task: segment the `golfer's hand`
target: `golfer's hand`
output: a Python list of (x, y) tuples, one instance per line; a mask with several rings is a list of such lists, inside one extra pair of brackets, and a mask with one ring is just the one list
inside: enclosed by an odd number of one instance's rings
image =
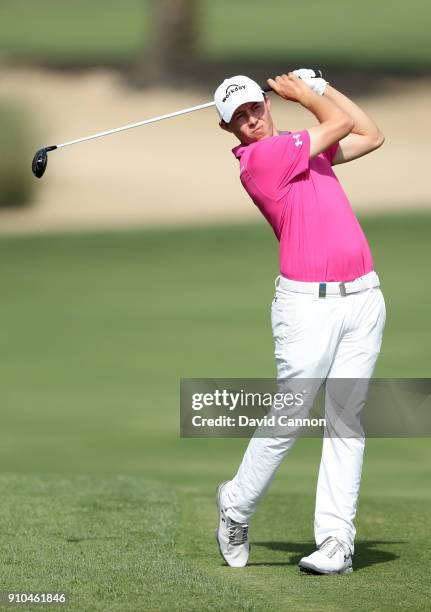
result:
[(324, 95), (325, 91), (328, 84), (325, 79), (316, 76), (315, 70), (311, 69), (302, 68), (293, 71), (293, 73), (301, 79), (314, 91), (320, 95)]
[(293, 73), (294, 74), (303, 80), (306, 81), (313, 78), (317, 78), (317, 76), (314, 70), (312, 69), (300, 68), (302, 69), (297, 69), (292, 71)]
[(310, 89), (304, 81), (291, 72), (288, 75), (284, 74), (280, 76), (276, 76), (275, 79), (267, 79), (267, 82), (271, 89), (281, 97), (287, 100), (303, 103), (304, 99), (308, 96)]

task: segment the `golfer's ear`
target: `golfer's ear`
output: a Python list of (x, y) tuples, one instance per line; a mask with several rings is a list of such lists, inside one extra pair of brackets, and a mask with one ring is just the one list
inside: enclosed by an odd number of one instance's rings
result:
[(264, 95), (264, 99), (268, 110), (270, 110), (271, 105), (269, 95), (268, 97), (265, 93)]
[(221, 128), (222, 129), (228, 132), (232, 133), (232, 129), (229, 126), (224, 120), (220, 120), (219, 125)]

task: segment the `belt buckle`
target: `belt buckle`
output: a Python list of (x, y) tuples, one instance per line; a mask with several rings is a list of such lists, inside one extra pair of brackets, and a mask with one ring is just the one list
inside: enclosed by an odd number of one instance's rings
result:
[(318, 293), (319, 298), (325, 298), (326, 296), (326, 284), (324, 281), (323, 283), (319, 283), (319, 295)]
[(339, 285), (340, 295), (344, 297), (347, 295), (346, 287), (344, 282), (340, 282)]

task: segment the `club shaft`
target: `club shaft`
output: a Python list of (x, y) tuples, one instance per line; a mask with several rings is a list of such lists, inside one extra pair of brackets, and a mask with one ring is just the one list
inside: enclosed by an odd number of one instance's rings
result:
[[(112, 134), (131, 129), (159, 121), (189, 113), (214, 106), (216, 102), (210, 102), (187, 108), (167, 114), (154, 117), (146, 120), (112, 129), (107, 131), (96, 133), (95, 134), (78, 139), (52, 146), (51, 150), (55, 148), (60, 148), (75, 144), (94, 139)], [(267, 93), (273, 90), (268, 85), (265, 85), (262, 90)], [(317, 76), (321, 76), (321, 71), (318, 69), (314, 69)]]
[(94, 139), (115, 133), (127, 130), (145, 125), (173, 117), (189, 113), (206, 108), (208, 108), (215, 105), (215, 102), (208, 102), (197, 106), (191, 107), (167, 114), (158, 116), (142, 121), (95, 134), (71, 141), (56, 145), (59, 148)]

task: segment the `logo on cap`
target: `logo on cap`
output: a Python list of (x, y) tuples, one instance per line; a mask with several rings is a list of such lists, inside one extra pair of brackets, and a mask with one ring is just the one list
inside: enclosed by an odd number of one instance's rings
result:
[(226, 94), (222, 101), (224, 104), (231, 94), (236, 92), (240, 90), (246, 89), (246, 86), (244, 85), (230, 84), (226, 89)]

